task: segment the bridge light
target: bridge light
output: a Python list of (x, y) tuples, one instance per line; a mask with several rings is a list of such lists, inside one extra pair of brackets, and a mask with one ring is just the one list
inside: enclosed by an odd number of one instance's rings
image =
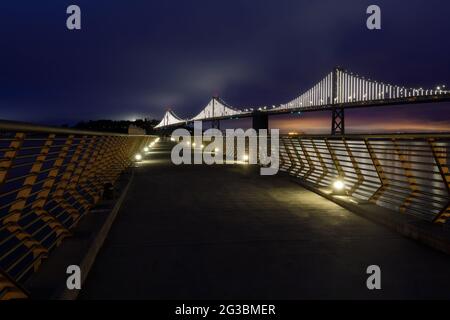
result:
[(202, 150), (204, 147), (203, 143), (201, 146)]
[(138, 153), (138, 155), (137, 153), (134, 157), (136, 161), (141, 161), (142, 159), (142, 155)]
[(188, 141), (185, 143), (189, 146), (190, 145), (190, 141)]
[(344, 190), (345, 186), (345, 182), (341, 179), (336, 179), (338, 180), (334, 181), (333, 185), (333, 189), (338, 192), (342, 192)]
[(148, 147), (144, 147), (143, 150), (145, 152), (149, 152), (149, 148)]
[(195, 141), (193, 144), (192, 142), (192, 147), (195, 147), (196, 145)]
[(217, 153), (221, 150), (219, 148), (215, 148), (214, 152), (215, 151)]
[(170, 141), (175, 142), (175, 138), (171, 137)]
[(249, 159), (249, 157), (246, 153), (243, 157), (243, 161), (248, 161)]

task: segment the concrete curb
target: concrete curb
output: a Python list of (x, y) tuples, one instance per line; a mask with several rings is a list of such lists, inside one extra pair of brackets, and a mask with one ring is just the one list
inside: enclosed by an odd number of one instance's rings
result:
[(384, 226), (406, 237), (444, 253), (450, 254), (450, 230), (444, 226), (431, 223), (420, 219), (410, 215), (402, 214), (398, 212), (369, 203), (365, 204), (355, 204), (324, 192), (317, 188), (313, 185), (298, 178), (285, 174), (292, 182), (296, 183), (309, 190), (327, 199), (352, 212), (371, 221)]
[(127, 177), (122, 175), (122, 182), (118, 182), (120, 196), (113, 200), (102, 202), (98, 205), (107, 207), (103, 209), (94, 209), (80, 221), (79, 225), (75, 228), (73, 237), (66, 239), (61, 246), (55, 249), (52, 253), (49, 259), (44, 262), (39, 272), (35, 274), (26, 282), (25, 286), (30, 293), (32, 299), (43, 300), (76, 300), (81, 290), (69, 290), (66, 285), (67, 275), (66, 270), (69, 265), (76, 265), (80, 267), (81, 271), (81, 285), (82, 289), (87, 278), (116, 218), (129, 190), (134, 178), (134, 171), (132, 170), (131, 174)]
[[(131, 176), (128, 182), (114, 206), (111, 212), (110, 212), (103, 225), (98, 232), (92, 239), (92, 243), (79, 265), (82, 273), (82, 280), (81, 282), (83, 286), (99, 252), (102, 247), (111, 228), (113, 223), (116, 218), (126, 196), (134, 178), (134, 172), (133, 170)], [(57, 300), (76, 300), (79, 294), (79, 290), (69, 290), (65, 285), (60, 292), (56, 294), (53, 298)]]

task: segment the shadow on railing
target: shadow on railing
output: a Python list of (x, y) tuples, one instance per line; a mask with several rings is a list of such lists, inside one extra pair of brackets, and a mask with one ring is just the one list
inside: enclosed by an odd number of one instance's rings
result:
[(88, 211), (97, 204), (102, 197), (105, 186), (113, 185), (121, 173), (132, 163), (134, 154), (157, 137), (149, 136), (138, 136), (73, 130), (14, 123), (0, 121), (0, 300), (12, 297), (21, 297), (25, 295), (16, 283), (23, 283), (30, 275), (38, 269), (43, 259), (47, 257), (51, 250), (61, 244), (62, 240), (71, 235), (71, 231)]
[(450, 179), (449, 166), (450, 134), (398, 134), (396, 135), (366, 135), (326, 136), (282, 136), (280, 143), (280, 154), (281, 170), (306, 181), (318, 187), (327, 187), (331, 189), (339, 181), (337, 187), (344, 189), (345, 193), (361, 201), (366, 201), (404, 213), (410, 214), (426, 220), (444, 224), (450, 216)]

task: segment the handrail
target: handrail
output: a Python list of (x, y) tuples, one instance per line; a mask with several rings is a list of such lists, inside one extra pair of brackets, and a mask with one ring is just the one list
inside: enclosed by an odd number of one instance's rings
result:
[(358, 201), (366, 201), (404, 213), (413, 215), (422, 219), (437, 223), (445, 223), (450, 217), (450, 175), (449, 171), (450, 157), (450, 134), (428, 133), (421, 134), (389, 134), (332, 136), (322, 135), (282, 135), (280, 143), (280, 169), (319, 188), (328, 188), (331, 192), (334, 182), (340, 180), (346, 194)]
[(438, 133), (434, 132), (430, 133), (426, 132), (420, 132), (416, 133), (379, 133), (359, 134), (359, 133), (340, 135), (313, 134), (294, 133), (296, 134), (282, 134), (286, 136), (309, 138), (323, 138), (332, 139), (353, 138), (357, 138), (361, 139), (368, 138), (378, 138), (383, 139), (390, 138), (388, 139), (395, 138), (407, 139), (428, 138), (450, 138), (450, 132), (446, 132)]
[(97, 136), (124, 136), (147, 137), (157, 137), (154, 135), (133, 135), (117, 133), (105, 132), (85, 130), (71, 129), (67, 128), (63, 128), (51, 126), (45, 126), (32, 124), (28, 123), (11, 121), (4, 120), (0, 120), (0, 131), (13, 131), (28, 132), (43, 133), (66, 134), (71, 134)]
[(122, 172), (132, 164), (135, 155), (155, 140), (156, 136), (109, 133), (50, 127), (7, 121), (0, 121), (0, 268), (5, 275), (0, 281), (4, 286), (0, 288), (0, 299), (19, 296), (20, 288), (33, 273), (39, 270), (42, 261), (48, 257), (51, 251), (62, 243), (64, 239), (71, 236), (73, 230), (79, 222), (102, 198), (105, 190), (115, 183)]

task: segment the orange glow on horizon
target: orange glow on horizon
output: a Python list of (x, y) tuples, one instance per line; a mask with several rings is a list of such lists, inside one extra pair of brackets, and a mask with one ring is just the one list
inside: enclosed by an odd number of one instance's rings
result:
[[(346, 132), (351, 133), (385, 133), (414, 132), (450, 132), (450, 120), (440, 120), (420, 119), (420, 117), (405, 118), (399, 118), (398, 115), (387, 118), (373, 117), (353, 117), (349, 114), (346, 118)], [(315, 115), (307, 116), (300, 118), (288, 118), (274, 117), (270, 121), (270, 127), (280, 129), (280, 133), (287, 134), (294, 132), (309, 134), (328, 134), (331, 126), (331, 115), (322, 113)]]

